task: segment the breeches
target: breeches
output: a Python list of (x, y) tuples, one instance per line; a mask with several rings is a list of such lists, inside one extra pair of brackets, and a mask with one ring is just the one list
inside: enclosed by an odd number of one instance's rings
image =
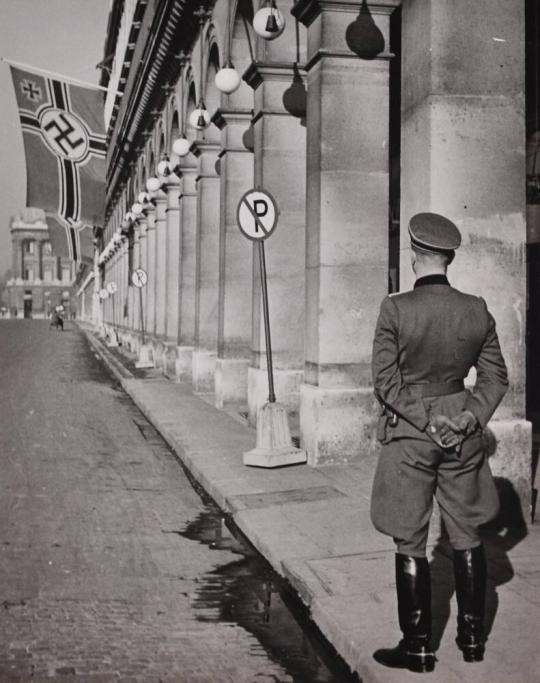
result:
[(383, 446), (379, 459), (373, 484), (371, 506), (371, 518), (374, 525), (380, 532), (394, 537), (400, 553), (420, 557), (425, 555), (430, 520), (433, 508), (433, 497), (437, 500), (441, 514), (451, 545), (459, 551), (479, 545), (479, 527), (494, 518), (499, 508), (498, 496), (488, 463), (481, 434), (477, 433), (464, 440), (460, 454), (444, 451), (433, 442), (419, 439), (398, 439)]

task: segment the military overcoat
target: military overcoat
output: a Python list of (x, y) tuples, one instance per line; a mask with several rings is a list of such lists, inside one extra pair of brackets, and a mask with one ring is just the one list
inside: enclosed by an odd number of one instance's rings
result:
[[(477, 526), (489, 520), (497, 511), (496, 495), (486, 456), (483, 452), (481, 434), (506, 391), (508, 384), (507, 371), (500, 347), (494, 320), (482, 298), (463, 293), (450, 286), (444, 276), (434, 275), (419, 279), (411, 291), (388, 296), (382, 301), (373, 344), (372, 367), (375, 393), (382, 407), (377, 436), (383, 445), (372, 491), (372, 519), (378, 530), (398, 538), (415, 532), (414, 525), (424, 524), (431, 509), (430, 485), (437, 496), (437, 477), (442, 478), (443, 472), (436, 473), (439, 466), (453, 468), (452, 483), (448, 480), (448, 496), (453, 502), (452, 516), (459, 515), (454, 522), (459, 526), (461, 513), (465, 525), (471, 521)], [(451, 418), (468, 409), (478, 419), (478, 429), (461, 453), (445, 454), (433, 442), (426, 430), (431, 414), (442, 414)], [(476, 383), (471, 391), (462, 384), (473, 366), (476, 370)], [(426, 468), (432, 467), (434, 473), (429, 485), (417, 483)], [(418, 471), (414, 473), (415, 464), (409, 462), (415, 450), (418, 455)], [(466, 476), (454, 476), (461, 466)], [(397, 486), (403, 490), (398, 496)]]

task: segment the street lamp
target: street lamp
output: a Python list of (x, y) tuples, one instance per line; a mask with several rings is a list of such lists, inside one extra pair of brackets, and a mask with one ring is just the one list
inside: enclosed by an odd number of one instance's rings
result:
[(161, 181), (156, 177), (151, 177), (147, 179), (146, 183), (146, 187), (149, 193), (150, 192), (157, 192), (161, 187)]
[(266, 40), (273, 40), (278, 37), (283, 33), (285, 26), (285, 19), (282, 13), (276, 7), (275, 0), (267, 0), (266, 6), (258, 10), (253, 17), (253, 29), (259, 36)]

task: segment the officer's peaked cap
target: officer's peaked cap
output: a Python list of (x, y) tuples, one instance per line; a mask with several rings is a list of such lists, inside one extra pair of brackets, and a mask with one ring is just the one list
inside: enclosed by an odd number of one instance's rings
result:
[(414, 215), (410, 220), (408, 229), (410, 234), (411, 246), (423, 251), (438, 253), (444, 253), (453, 252), (461, 245), (461, 235), (455, 224), (450, 220), (439, 214), (426, 212)]

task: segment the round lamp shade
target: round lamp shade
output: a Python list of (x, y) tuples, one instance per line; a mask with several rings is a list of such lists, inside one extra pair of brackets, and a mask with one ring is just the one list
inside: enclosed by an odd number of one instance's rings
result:
[(234, 67), (230, 66), (226, 66), (217, 72), (215, 78), (215, 84), (218, 89), (225, 94), (229, 94), (237, 90), (241, 83), (241, 77)]
[(186, 156), (189, 152), (190, 148), (190, 143), (186, 137), (182, 136), (173, 141), (172, 148), (172, 152), (178, 156), (182, 157)]
[(162, 176), (166, 176), (170, 174), (170, 170), (169, 163), (167, 160), (163, 160), (158, 163), (157, 168), (158, 175)]
[(131, 208), (132, 214), (136, 217), (140, 216), (143, 212), (144, 208), (142, 204), (139, 202), (135, 202), (132, 206)]
[(137, 198), (138, 203), (143, 204), (143, 205), (149, 202), (150, 198), (148, 194), (149, 193), (142, 191), (144, 192), (140, 192)]
[(157, 178), (155, 177), (151, 177), (147, 179), (146, 184), (147, 190), (150, 192), (156, 192), (160, 189), (161, 185), (161, 181)]
[(192, 111), (189, 117), (189, 122), (192, 127), (198, 130), (203, 130), (209, 125), (210, 121), (210, 117), (206, 108), (197, 108)]
[(285, 27), (285, 19), (282, 13), (277, 8), (267, 7), (263, 7), (256, 12), (253, 18), (253, 29), (259, 36), (266, 40), (273, 40), (281, 35)]

